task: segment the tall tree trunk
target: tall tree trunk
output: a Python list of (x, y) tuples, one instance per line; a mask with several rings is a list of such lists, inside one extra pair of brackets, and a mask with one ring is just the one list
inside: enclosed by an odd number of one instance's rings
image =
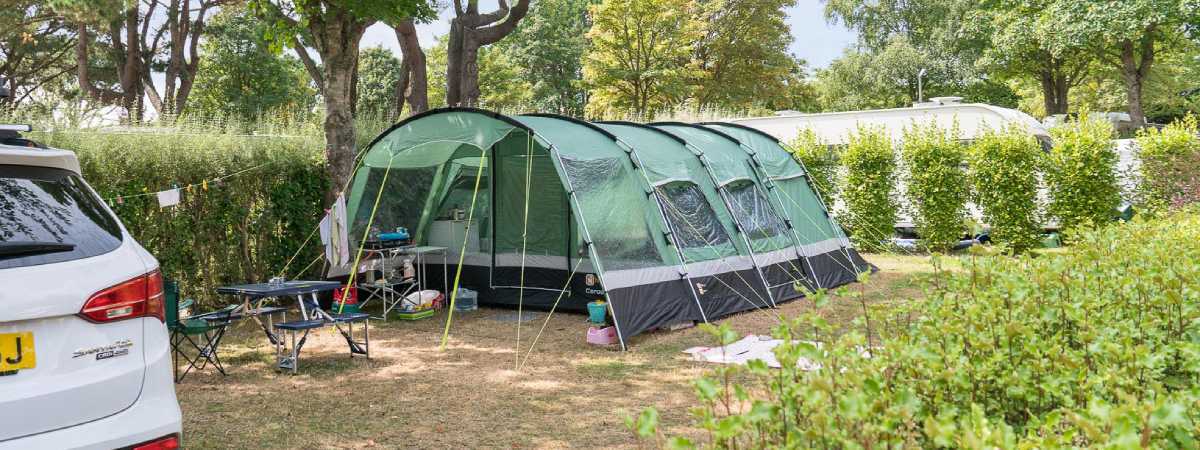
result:
[(410, 69), (407, 61), (402, 60), (400, 73), (394, 91), (393, 105), (392, 110), (395, 114), (388, 118), (393, 121), (399, 118), (403, 112), (407, 94), (409, 90), (410, 78)]
[(1069, 110), (1069, 91), (1071, 86), (1071, 82), (1065, 73), (1062, 73), (1061, 68), (1054, 81), (1055, 86), (1054, 91), (1059, 113), (1066, 114)]
[(1149, 74), (1155, 58), (1154, 29), (1152, 27), (1144, 32), (1138, 43), (1128, 40), (1122, 43), (1119, 61), (1119, 68), (1125, 84), (1131, 125), (1136, 129), (1143, 127), (1146, 123), (1142, 101), (1143, 97), (1143, 87), (1145, 79)]
[(473, 107), (479, 106), (479, 102), (481, 95), (481, 91), (479, 86), (478, 61), (478, 55), (481, 45), (470, 32), (463, 36), (461, 53), (462, 61), (462, 71), (460, 75), (461, 80), (459, 85), (460, 95), (460, 106)]
[[(163, 95), (165, 101), (159, 111), (161, 115), (172, 116), (179, 112), (174, 101), (176, 94), (176, 81), (179, 77), (182, 68), (184, 44), (184, 37), (181, 32), (181, 13), (183, 16), (182, 21), (187, 22), (186, 11), (188, 6), (186, 0), (170, 0), (167, 12), (167, 28), (170, 35), (170, 44), (168, 62), (164, 76), (165, 81)], [(182, 6), (183, 12), (181, 12), (181, 1), (185, 2)]]
[(461, 17), (452, 18), (447, 44), (446, 93), (446, 106), (461, 106), (461, 89), (463, 65), (463, 40), (465, 32)]
[(123, 105), (128, 112), (130, 122), (139, 123), (143, 120), (144, 109), (143, 105), (142, 60), (139, 30), (139, 12), (136, 3), (130, 8), (125, 13), (125, 60), (120, 77), (123, 97)]
[(326, 169), (331, 185), (326, 194), (326, 204), (330, 204), (347, 184), (352, 176), (356, 146), (356, 134), (354, 122), (355, 82), (358, 63), (359, 42), (369, 23), (355, 18), (349, 11), (344, 11), (322, 23), (310, 22), (310, 32), (317, 39), (322, 63), (323, 94), (326, 112), (324, 127), (326, 138)]
[(511, 9), (505, 0), (498, 0), (498, 10), (487, 13), (479, 13), (477, 0), (468, 0), (467, 7), (463, 8), (460, 0), (454, 0), (453, 5), (456, 16), (452, 19), (447, 54), (447, 105), (452, 106), (477, 106), (481, 95), (478, 83), (478, 64), (477, 57), (480, 48), (497, 42), (514, 31), (518, 23), (528, 12), (529, 0), (520, 0)]
[(90, 39), (86, 24), (77, 24), (76, 57), (76, 65), (77, 79), (82, 93), (90, 100), (103, 105), (115, 105), (120, 103), (123, 97), (120, 93), (112, 90), (98, 88), (91, 82), (89, 65), (90, 61), (89, 48)]
[[(405, 75), (406, 81), (404, 89), (397, 93), (403, 96), (409, 105), (410, 113), (415, 114), (428, 110), (428, 82), (426, 56), (420, 45), (413, 21), (411, 19), (400, 22), (393, 26), (402, 50), (402, 64), (406, 70)], [(397, 107), (397, 113), (402, 112), (401, 108)]]
[(1068, 113), (1068, 98), (1070, 85), (1065, 74), (1062, 71), (1061, 67), (1056, 65), (1054, 68), (1042, 70), (1040, 78), (1045, 111), (1047, 115), (1064, 114)]

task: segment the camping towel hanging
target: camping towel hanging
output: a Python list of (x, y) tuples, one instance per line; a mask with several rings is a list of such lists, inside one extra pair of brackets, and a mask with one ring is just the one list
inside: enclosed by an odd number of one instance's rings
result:
[(157, 197), (160, 208), (174, 206), (180, 203), (180, 190), (176, 188), (168, 190), (157, 192)]
[(320, 224), (320, 236), (325, 248), (325, 256), (331, 266), (340, 267), (350, 262), (345, 200), (344, 195), (339, 194), (332, 206)]

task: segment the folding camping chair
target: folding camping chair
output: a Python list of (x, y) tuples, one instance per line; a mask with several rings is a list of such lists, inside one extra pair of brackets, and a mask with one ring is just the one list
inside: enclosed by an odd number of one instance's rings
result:
[[(195, 302), (190, 299), (180, 301), (177, 283), (171, 280), (164, 280), (164, 288), (165, 316), (170, 335), (174, 377), (176, 383), (181, 382), (192, 369), (203, 370), (211, 363), (224, 377), (226, 373), (218, 355), (218, 348), (222, 338), (230, 322), (226, 319), (210, 319), (204, 320), (191, 317), (180, 319), (180, 310), (188, 308)], [(180, 358), (187, 363), (187, 367), (180, 374), (179, 365)], [(195, 356), (188, 355), (189, 351), (194, 351)]]

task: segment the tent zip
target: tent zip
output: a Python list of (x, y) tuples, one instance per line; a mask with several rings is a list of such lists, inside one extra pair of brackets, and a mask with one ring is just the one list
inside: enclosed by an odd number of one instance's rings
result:
[(608, 285), (604, 280), (604, 271), (603, 264), (593, 244), (592, 237), (582, 213), (583, 210), (577, 196), (575, 187), (568, 174), (561, 154), (555, 146), (548, 140), (531, 131), (534, 136), (540, 138), (546, 145), (550, 153), (554, 155), (562, 177), (567, 184), (569, 196), (574, 203), (576, 210), (581, 212), (578, 222), (583, 231), (585, 243), (592, 258), (596, 274), (600, 279), (601, 285), (605, 286), (604, 295), (614, 317), (614, 324), (622, 350), (627, 350), (627, 346), (618, 321), (616, 319), (617, 311), (608, 293)]

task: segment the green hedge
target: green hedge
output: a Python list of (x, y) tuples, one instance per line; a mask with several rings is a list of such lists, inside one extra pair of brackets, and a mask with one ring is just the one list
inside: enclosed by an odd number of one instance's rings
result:
[(993, 242), (1007, 245), (1012, 251), (1019, 253), (1039, 245), (1040, 223), (1038, 217), (1038, 163), (1043, 154), (1040, 145), (1032, 135), (1017, 126), (1013, 126), (1002, 130), (985, 133), (974, 141), (968, 152), (969, 174), (976, 202), (983, 212), (984, 219), (990, 226), (990, 237)]
[(964, 147), (960, 142), (958, 128), (944, 129), (932, 121), (926, 124), (915, 123), (904, 130), (904, 138), (901, 154), (907, 168), (906, 199), (911, 205), (911, 214), (921, 240), (922, 247), (933, 252), (948, 252), (957, 244), (966, 232), (965, 222), (968, 187), (964, 168)]
[(1192, 203), (1200, 202), (1200, 127), (1195, 116), (1190, 115), (1162, 129), (1148, 128), (1139, 132), (1136, 140), (1141, 168), (1141, 181), (1138, 186), (1143, 208), (1153, 210), (1182, 207)]
[[(265, 280), (277, 275), (323, 216), (322, 199), (327, 187), (324, 168), (323, 141), (319, 134), (293, 137), (247, 136), (206, 132), (167, 131), (137, 128), (122, 132), (68, 130), (34, 133), (35, 138), (48, 145), (77, 152), (85, 178), (106, 200), (122, 195), (122, 202), (112, 201), (112, 207), (134, 237), (161, 261), (164, 276), (180, 281), (184, 295), (201, 300), (206, 308), (216, 305), (212, 289), (221, 285)], [(260, 165), (264, 166), (235, 176), (219, 184), (183, 192), (181, 205), (160, 210), (153, 192), (224, 176)], [(306, 246), (289, 269), (288, 277), (293, 277), (320, 253), (319, 240)], [(309, 276), (318, 274), (310, 268)]]
[(884, 128), (859, 127), (850, 137), (848, 146), (841, 157), (847, 171), (841, 190), (846, 209), (844, 222), (856, 247), (867, 252), (879, 251), (887, 248), (885, 241), (893, 236), (898, 206), (894, 195), (897, 167), (892, 143)]
[[(744, 366), (722, 366), (694, 383), (699, 405), (693, 411), (707, 446), (725, 448), (1196, 448), (1200, 421), (1200, 303), (1195, 301), (1200, 285), (1200, 215), (1195, 211), (1156, 221), (1137, 219), (1124, 226), (1084, 230), (1068, 252), (1016, 257), (976, 255), (963, 259), (962, 270), (935, 273), (928, 284), (928, 298), (911, 304), (891, 320), (897, 331), (865, 358), (861, 355), (866, 339), (857, 330), (840, 336), (820, 317), (811, 313), (776, 328), (774, 335), (785, 342), (774, 350), (783, 369), (770, 369), (757, 360)], [(629, 423), (641, 437), (656, 437), (656, 414), (651, 409)], [(726, 324), (715, 333), (723, 343), (739, 338)], [(797, 370), (799, 357), (820, 364), (820, 370)], [(662, 441), (685, 449), (694, 445), (681, 437)], [(820, 349), (806, 340), (825, 341)]]
[(823, 144), (819, 137), (810, 129), (804, 129), (789, 145), (793, 155), (806, 169), (811, 183), (814, 184), (822, 201), (832, 209), (835, 200), (838, 196), (838, 171), (840, 163), (840, 147)]
[(1095, 120), (1086, 117), (1051, 129), (1054, 145), (1047, 157), (1045, 168), (1046, 181), (1052, 198), (1049, 208), (1050, 214), (1057, 218), (1061, 228), (1068, 229), (1087, 224), (1101, 224), (1111, 221), (1121, 201), (1116, 171), (1118, 156), (1114, 149), (1112, 124), (1105, 120)]

